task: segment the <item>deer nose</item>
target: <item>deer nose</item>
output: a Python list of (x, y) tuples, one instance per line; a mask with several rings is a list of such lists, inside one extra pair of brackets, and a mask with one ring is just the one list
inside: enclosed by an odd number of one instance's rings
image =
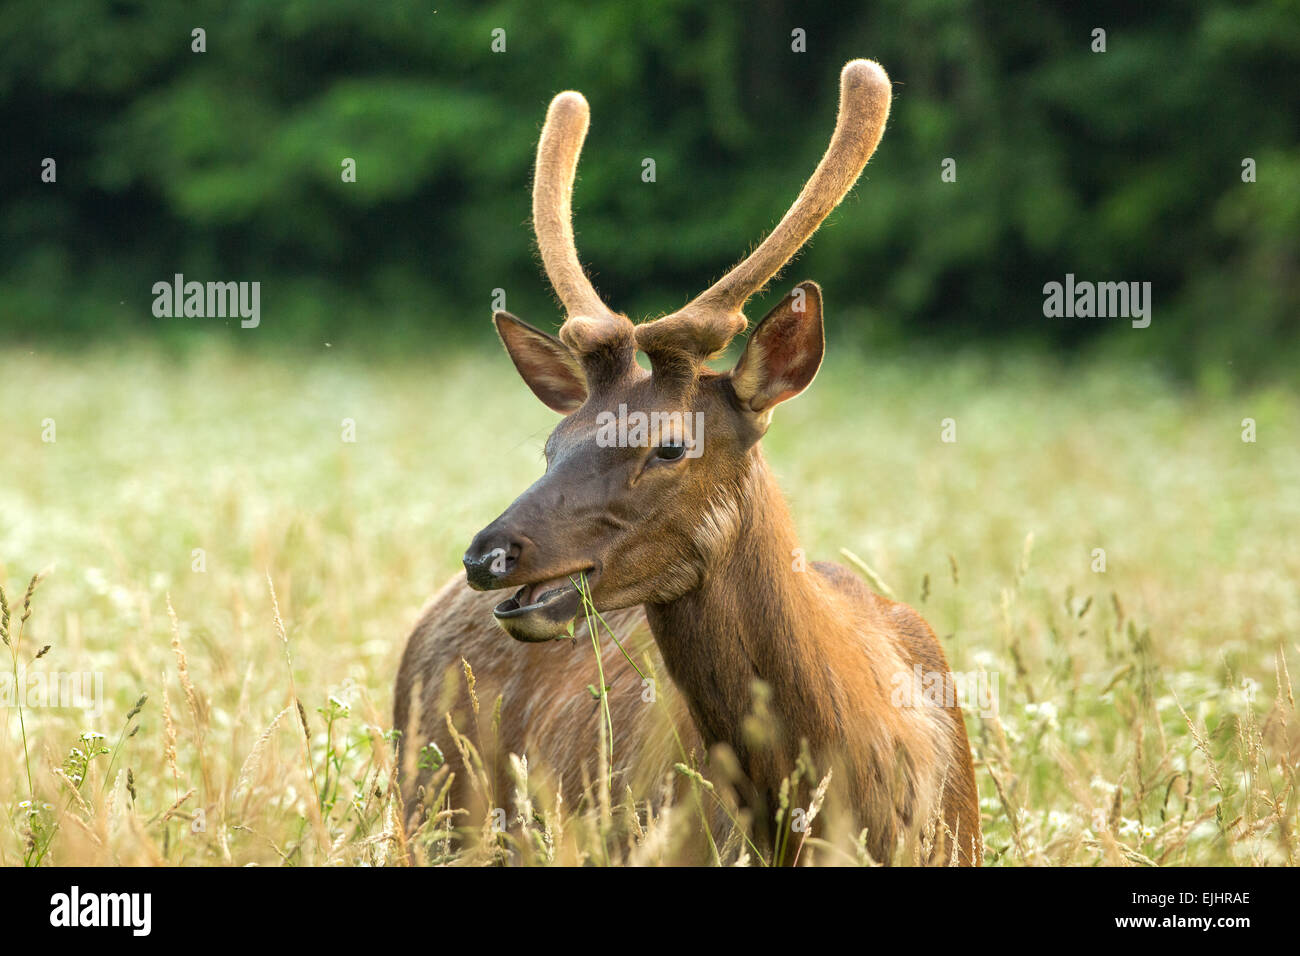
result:
[(489, 526), (475, 537), (463, 558), (468, 582), (476, 590), (488, 590), (504, 586), (506, 581), (517, 566), (522, 550), (522, 544), (511, 535), (498, 528)]

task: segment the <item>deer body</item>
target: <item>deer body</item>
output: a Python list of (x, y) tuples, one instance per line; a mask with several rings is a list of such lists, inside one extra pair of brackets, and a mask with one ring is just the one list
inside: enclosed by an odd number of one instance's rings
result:
[[(852, 185), (881, 137), (889, 104), (889, 82), (877, 64), (853, 60), (842, 74), (840, 117), (829, 150), (789, 213), (750, 257), (673, 315), (638, 325), (604, 307), (578, 263), (570, 221), (570, 195), (587, 116), (585, 99), (567, 92), (553, 100), (539, 148), (533, 219), (547, 273), (569, 314), (558, 339), (499, 312), (497, 329), (520, 375), (539, 398), (565, 416), (546, 444), (547, 473), (472, 541), (464, 560), (466, 571), (434, 598), (409, 640), (396, 688), (395, 726), (420, 741), (435, 741), (456, 774), (451, 803), (481, 815), (508, 791), (507, 755), (525, 754), (573, 804), (602, 772), (598, 758), (600, 703), (587, 688), (596, 677), (585, 607), (578, 585), (634, 659), (647, 661), (657, 677), (658, 707), (646, 706), (642, 677), (608, 639), (601, 644), (618, 779), (637, 795), (660, 793), (674, 766), (714, 752), (734, 773), (737, 800), (751, 813), (760, 846), (780, 844), (771, 828), (778, 805), (810, 807), (818, 780), (829, 784), (828, 813), (845, 817), (876, 860), (890, 861), (901, 843), (923, 862), (979, 863), (982, 850), (973, 770), (961, 710), (900, 699), (899, 689), (918, 672), (952, 678), (933, 632), (912, 609), (875, 595), (852, 572), (831, 564), (801, 565), (792, 521), (759, 447), (776, 405), (799, 394), (815, 377), (824, 351), (820, 289), (803, 282), (759, 324), (734, 370), (723, 374), (704, 364), (744, 327), (743, 302), (784, 264)], [(601, 424), (615, 407), (654, 415), (644, 441), (617, 448), (599, 440)], [(485, 750), (480, 774), (448, 728), (448, 713), (462, 734), (474, 722)], [(404, 787), (409, 803), (430, 775), (412, 764), (413, 743), (403, 743)], [(577, 622), (575, 646), (552, 644)], [(634, 362), (636, 349), (650, 356), (651, 373)], [(462, 670), (462, 657), (473, 669), (473, 695)], [(505, 602), (490, 592), (519, 587)]]
[[(924, 673), (949, 674), (944, 654), (932, 631), (911, 608), (876, 595), (852, 571), (833, 563), (814, 563), (799, 571), (791, 557), (799, 546), (782, 497), (760, 455), (754, 455), (749, 512), (737, 514), (732, 535), (702, 587), (668, 604), (647, 606), (647, 617), (668, 671), (684, 697), (706, 746), (722, 743), (734, 750), (754, 792), (747, 796), (754, 803), (774, 808), (782, 781), (792, 773), (802, 743), (806, 741), (818, 766), (834, 768), (835, 792), (842, 803), (856, 809), (855, 826), (868, 828), (868, 848), (876, 860), (888, 860), (897, 837), (914, 834), (943, 806), (953, 834), (978, 834), (978, 811), (965, 729), (959, 708), (900, 706), (898, 690), (918, 664)], [(741, 731), (750, 710), (755, 679), (770, 687), (770, 708), (782, 724), (778, 740), (751, 752)]]
[[(505, 639), (492, 614), (499, 596), (472, 590), (460, 573), (429, 602), (410, 636), (399, 672), (395, 698), (395, 728), (403, 732), (400, 745), (409, 765), (409, 740), (437, 743), (454, 777), (450, 806), (469, 809), (472, 826), (494, 807), (511, 807), (515, 782), (509, 777), (507, 754), (527, 755), (531, 775), (544, 781), (543, 788), (560, 791), (568, 808), (580, 804), (587, 786), (599, 776), (597, 744), (600, 704), (587, 688), (597, 682), (589, 632), (582, 621), (575, 626), (575, 642), (520, 644)], [(602, 661), (615, 736), (616, 776), (640, 793), (653, 792), (676, 763), (701, 747), (680, 697), (666, 680), (656, 681), (654, 703), (648, 703), (645, 682), (608, 637), (602, 641)], [(621, 643), (645, 673), (647, 653), (659, 676), (665, 672), (640, 607), (602, 614)], [(483, 749), (492, 793), (480, 793), (447, 726), (447, 717)], [(431, 773), (408, 767), (403, 780), (404, 797), (409, 806)], [(470, 663), (480, 710), (475, 714), (462, 661)], [(496, 698), (501, 698), (499, 731), (491, 730)]]

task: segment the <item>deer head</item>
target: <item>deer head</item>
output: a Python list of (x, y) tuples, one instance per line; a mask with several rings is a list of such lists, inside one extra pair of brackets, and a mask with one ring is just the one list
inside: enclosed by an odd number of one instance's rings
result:
[[(814, 282), (800, 283), (759, 323), (734, 369), (722, 373), (707, 366), (747, 325), (743, 305), (798, 251), (853, 185), (882, 137), (890, 105), (890, 83), (883, 69), (873, 61), (853, 60), (842, 69), (839, 116), (829, 148), (789, 211), (758, 248), (705, 291), (673, 314), (638, 324), (605, 306), (578, 262), (571, 222), (571, 198), (578, 157), (587, 131), (589, 111), (582, 94), (564, 91), (552, 100), (538, 147), (532, 217), (544, 268), (567, 314), (557, 338), (501, 311), (493, 317), (501, 339), (523, 380), (544, 404), (565, 416), (546, 442), (546, 473), (474, 538), (463, 559), (469, 584), (478, 590), (517, 588), (494, 612), (503, 629), (521, 641), (545, 641), (561, 636), (583, 607), (575, 583), (584, 575), (598, 610), (671, 602), (699, 586), (719, 553), (742, 531), (752, 461), (776, 405), (805, 390), (818, 371), (824, 352), (821, 292)], [(638, 349), (648, 356), (651, 372), (636, 363)]]

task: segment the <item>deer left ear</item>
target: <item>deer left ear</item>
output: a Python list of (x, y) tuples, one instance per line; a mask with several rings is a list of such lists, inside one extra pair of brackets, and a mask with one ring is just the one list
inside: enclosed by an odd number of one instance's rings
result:
[(533, 327), (504, 311), (494, 313), (494, 321), (499, 335), (518, 372), (535, 395), (552, 410), (567, 415), (582, 405), (587, 396), (586, 379), (581, 364), (567, 346), (557, 338)]
[(743, 408), (756, 413), (768, 413), (777, 404), (798, 395), (812, 382), (824, 357), (824, 341), (821, 293), (817, 283), (805, 282), (800, 284), (763, 318), (748, 341), (745, 351), (731, 374), (733, 389)]

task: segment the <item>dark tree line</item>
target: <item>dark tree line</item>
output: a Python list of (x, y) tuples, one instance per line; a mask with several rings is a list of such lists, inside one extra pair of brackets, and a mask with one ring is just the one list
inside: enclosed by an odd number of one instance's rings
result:
[[(186, 324), (151, 314), (151, 285), (174, 276), (262, 282), (262, 335), (307, 343), (322, 336), (402, 342), (449, 330), (482, 337), (497, 288), (514, 312), (548, 328), (558, 315), (537, 267), (527, 227), (532, 151), (548, 98), (568, 86), (585, 91), (594, 112), (576, 196), (579, 247), (606, 299), (636, 317), (678, 307), (748, 249), (783, 212), (822, 152), (834, 119), (838, 67), (856, 55), (880, 59), (895, 82), (894, 112), (882, 147), (857, 189), (772, 292), (808, 276), (824, 284), (833, 334), (877, 346), (1019, 340), (1073, 350), (1087, 342), (1241, 380), (1295, 361), (1300, 333), (1300, 8), (1285, 2), (1022, 3), (897, 0), (855, 4), (532, 2), (454, 5), (333, 0), (156, 4), (126, 0), (11, 0), (0, 8), (0, 236), (0, 330), (10, 341), (137, 332), (170, 337)], [(1044, 317), (1044, 285), (1065, 279), (1151, 282), (1152, 324), (1138, 331), (1122, 320)], [(55, 182), (41, 182), (46, 157), (57, 161)], [(344, 182), (344, 159), (355, 160), (356, 182)]]

